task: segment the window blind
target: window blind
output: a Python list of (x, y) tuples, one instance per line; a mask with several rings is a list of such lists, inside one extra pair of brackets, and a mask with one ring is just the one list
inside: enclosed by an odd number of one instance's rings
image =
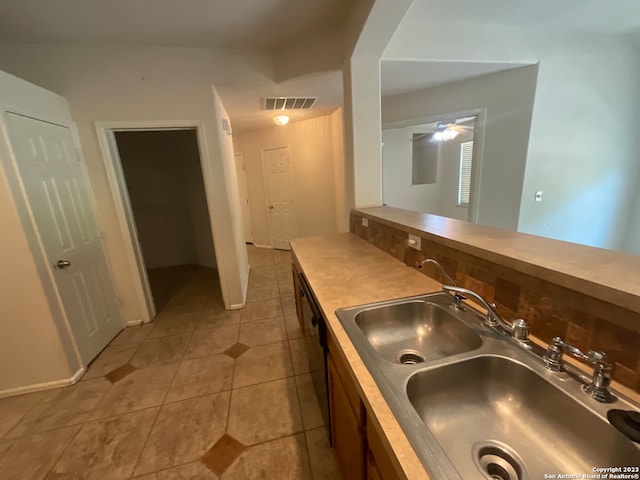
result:
[(459, 178), (458, 201), (458, 205), (464, 206), (468, 206), (470, 201), (471, 176), (473, 151), (473, 141), (470, 141), (461, 143), (460, 148), (460, 169)]

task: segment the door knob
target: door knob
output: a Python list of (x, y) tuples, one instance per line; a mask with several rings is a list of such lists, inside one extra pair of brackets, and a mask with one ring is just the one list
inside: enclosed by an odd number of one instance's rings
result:
[(56, 264), (57, 268), (62, 269), (69, 268), (67, 267), (71, 266), (71, 262), (66, 260), (59, 260)]

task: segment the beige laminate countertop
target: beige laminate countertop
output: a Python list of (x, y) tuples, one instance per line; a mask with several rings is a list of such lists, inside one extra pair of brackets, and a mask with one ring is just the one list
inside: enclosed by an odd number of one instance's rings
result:
[[(343, 353), (368, 412), (378, 423), (388, 442), (388, 446), (397, 459), (399, 465), (409, 480), (429, 480), (429, 476), (345, 331), (335, 313), (336, 309), (397, 298), (422, 294), (441, 290), (441, 284), (403, 263), (369, 243), (350, 233), (331, 236), (296, 239), (291, 241), (294, 260), (303, 271), (325, 317), (330, 331)], [(640, 394), (614, 382), (613, 387), (633, 401), (640, 402)], [(584, 371), (585, 367), (576, 360), (568, 357), (567, 362)], [(544, 342), (531, 338), (544, 346)]]
[(335, 310), (339, 308), (437, 291), (441, 288), (440, 284), (397, 260), (371, 244), (349, 233), (326, 237), (310, 237), (291, 241), (294, 260), (303, 271), (325, 317), (332, 335), (342, 350), (370, 415), (376, 419), (387, 438), (390, 446), (407, 478), (411, 480), (428, 480), (429, 476), (391, 411), (336, 315)]
[(390, 226), (433, 237), (436, 241), (473, 255), (479, 256), (493, 262), (620, 306), (640, 313), (640, 257), (619, 252), (597, 248), (460, 221), (439, 216), (420, 213), (389, 207), (357, 208), (355, 212)]

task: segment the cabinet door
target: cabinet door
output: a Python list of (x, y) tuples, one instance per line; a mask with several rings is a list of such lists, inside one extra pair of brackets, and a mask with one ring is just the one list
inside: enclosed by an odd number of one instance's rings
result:
[(375, 426), (374, 420), (367, 414), (366, 425), (367, 453), (367, 479), (373, 479), (396, 480), (405, 479), (407, 477), (398, 473), (399, 466), (396, 468), (391, 456), (386, 448), (379, 431)]
[(332, 437), (336, 456), (344, 478), (350, 480), (361, 480), (365, 478), (365, 444), (360, 420), (353, 411), (330, 353), (327, 358), (328, 364)]
[(367, 451), (367, 480), (383, 480), (382, 474), (379, 470), (371, 451)]

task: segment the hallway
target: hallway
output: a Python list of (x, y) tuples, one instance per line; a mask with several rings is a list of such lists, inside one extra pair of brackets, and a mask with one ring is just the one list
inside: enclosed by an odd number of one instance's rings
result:
[(0, 399), (0, 477), (4, 479), (202, 479), (256, 479), (327, 480), (340, 478), (327, 438), (309, 374), (305, 348), (295, 313), (290, 252), (249, 248), (250, 276), (247, 307), (239, 311), (224, 311), (216, 270), (199, 267), (172, 267), (151, 272), (154, 294), (164, 295), (163, 306), (154, 322), (122, 331), (90, 366), (82, 380), (74, 386)]

